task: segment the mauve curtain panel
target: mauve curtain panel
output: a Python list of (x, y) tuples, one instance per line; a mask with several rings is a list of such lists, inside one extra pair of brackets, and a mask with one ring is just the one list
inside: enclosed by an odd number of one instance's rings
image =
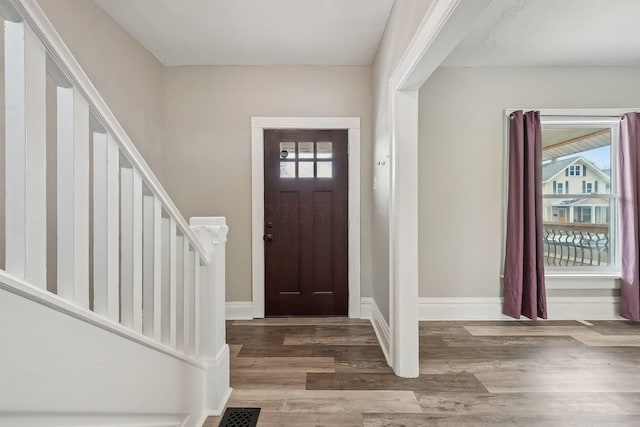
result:
[(622, 317), (636, 321), (640, 320), (639, 261), (640, 254), (639, 250), (640, 228), (639, 224), (640, 202), (639, 190), (640, 176), (640, 152), (638, 148), (640, 143), (640, 113), (627, 113), (620, 124), (619, 163), (619, 184), (620, 190), (619, 197), (621, 252), (621, 300), (620, 313)]
[(542, 146), (540, 113), (536, 111), (525, 112), (516, 110), (510, 117), (509, 136), (507, 236), (506, 243), (504, 274), (504, 298), (503, 313), (517, 319), (523, 315), (531, 319), (538, 317), (546, 319), (547, 313), (542, 236), (543, 229), (542, 218)]

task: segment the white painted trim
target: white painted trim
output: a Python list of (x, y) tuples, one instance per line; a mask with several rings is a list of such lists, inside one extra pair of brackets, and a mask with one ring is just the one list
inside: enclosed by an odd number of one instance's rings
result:
[(397, 90), (412, 91), (418, 91), (431, 74), (435, 71), (473, 26), (476, 20), (493, 0), (435, 0), (431, 4), (417, 30), (394, 71), (391, 80), (395, 82)]
[(513, 319), (502, 314), (502, 303), (503, 299), (499, 297), (485, 297), (435, 298), (425, 297), (421, 297), (418, 302), (419, 306), (419, 321), (436, 320), (507, 320)]
[(14, 23), (7, 21), (5, 25), (5, 68), (7, 85), (5, 90), (6, 156), (4, 165), (6, 172), (6, 209), (4, 214), (6, 241), (6, 269), (12, 273), (24, 278), (43, 289), (46, 289), (47, 276), (47, 245), (46, 238), (47, 224), (45, 212), (47, 179), (46, 174), (46, 52), (43, 45), (30, 28), (22, 23)]
[(80, 414), (73, 412), (65, 412), (41, 414), (37, 413), (21, 412), (19, 413), (4, 413), (0, 414), (0, 425), (16, 427), (46, 427), (55, 426), (78, 427), (103, 427), (107, 426), (116, 427), (187, 427), (202, 426), (202, 424), (190, 423), (190, 416), (185, 417), (181, 415), (152, 415), (130, 414), (107, 414), (95, 412), (89, 412)]
[(187, 236), (205, 264), (208, 264), (208, 255), (173, 202), (106, 103), (80, 65), (35, 0), (9, 0), (18, 12), (22, 16), (45, 46), (50, 57), (81, 95), (89, 104), (90, 109), (107, 132), (115, 138), (121, 152), (135, 169), (139, 171), (144, 182), (147, 186), (160, 200), (163, 207), (169, 215), (174, 218), (180, 231)]
[(349, 211), (349, 234), (348, 238), (349, 254), (348, 268), (349, 288), (349, 318), (360, 318), (360, 292), (361, 288), (360, 277), (360, 255), (361, 251), (360, 232), (360, 178), (360, 118), (356, 117), (252, 117), (251, 124), (252, 128), (251, 137), (252, 181), (252, 276), (253, 318), (264, 318), (265, 297), (264, 282), (265, 278), (264, 263), (264, 138), (264, 129), (348, 129), (349, 163), (349, 181), (348, 185)]
[(418, 189), (417, 159), (418, 155), (418, 90), (429, 77), (472, 27), (475, 21), (492, 0), (434, 0), (389, 80), (390, 123), (391, 137), (390, 148), (391, 176), (389, 206), (389, 313), (391, 328), (391, 363), (396, 374), (403, 377), (417, 377), (419, 373), (418, 318), (418, 284), (417, 263), (418, 237), (416, 232), (418, 225), (417, 205)]
[(609, 290), (620, 289), (620, 274), (596, 274), (591, 275), (587, 273), (581, 274), (574, 273), (570, 274), (554, 273), (545, 273), (546, 290), (565, 289), (602, 289)]
[(230, 385), (230, 349), (228, 345), (224, 344), (219, 352), (212, 359), (205, 359), (207, 366), (207, 382), (208, 386), (206, 392), (207, 393), (206, 402), (207, 415), (212, 416), (217, 416), (221, 415), (232, 392)]
[(252, 128), (273, 129), (326, 129), (330, 130), (339, 129), (360, 129), (360, 118), (356, 117), (252, 117), (251, 122)]
[[(251, 320), (254, 318), (253, 313), (253, 303), (250, 301), (228, 301), (226, 304), (226, 320)], [(372, 317), (372, 311), (373, 297), (362, 297), (360, 301), (360, 319), (365, 319), (370, 320)]]
[(597, 320), (619, 320), (624, 319), (619, 316), (620, 308), (620, 297), (604, 296), (602, 297), (548, 297), (548, 313), (551, 319), (574, 319)]
[(250, 301), (241, 302), (227, 301), (225, 307), (225, 316), (227, 320), (249, 320), (253, 319), (253, 303)]
[(10, 275), (2, 270), (0, 270), (0, 290), (7, 291), (48, 307), (56, 311), (70, 316), (108, 331), (154, 350), (158, 351), (199, 368), (206, 369), (206, 365), (200, 361), (187, 356), (146, 336), (96, 314), (91, 311), (87, 308), (82, 308), (58, 296), (47, 291), (35, 287), (20, 279)]
[[(503, 297), (470, 297), (450, 298), (420, 297), (419, 302), (419, 321), (426, 321), (487, 320), (515, 320), (502, 314)], [(609, 320), (622, 319), (618, 316), (620, 303), (620, 297), (603, 296), (599, 297), (547, 297), (549, 320)]]
[(389, 326), (382, 315), (374, 299), (371, 299), (371, 323), (386, 360), (390, 367), (391, 365), (390, 360), (391, 348), (390, 335), (390, 330)]
[(372, 317), (372, 310), (373, 298), (371, 297), (362, 297), (361, 300), (360, 318), (363, 319), (371, 319)]

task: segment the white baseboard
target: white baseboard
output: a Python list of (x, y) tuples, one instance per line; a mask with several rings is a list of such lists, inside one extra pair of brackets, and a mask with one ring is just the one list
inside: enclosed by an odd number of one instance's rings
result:
[[(225, 314), (227, 320), (250, 320), (254, 319), (253, 312), (253, 304), (251, 301), (241, 302), (235, 302), (226, 302)], [(361, 302), (360, 319), (371, 319), (371, 313), (372, 297), (362, 297)]]
[[(498, 297), (459, 297), (455, 298), (421, 297), (418, 301), (418, 315), (420, 321), (455, 320), (507, 320), (512, 319), (502, 313), (503, 298)], [(620, 297), (601, 296), (603, 297), (547, 297), (549, 319), (562, 320), (572, 319), (609, 320), (620, 319), (619, 315)], [(246, 302), (226, 302), (226, 320), (253, 320), (253, 304), (250, 300)], [(373, 313), (374, 304), (372, 297), (361, 297), (361, 319), (369, 319), (374, 320)]]
[[(422, 321), (469, 320), (507, 320), (512, 319), (502, 313), (503, 297), (469, 297), (449, 298), (421, 297), (419, 301), (418, 317)], [(548, 319), (553, 320), (610, 320), (619, 319), (620, 297), (547, 297), (548, 311)]]
[(502, 298), (495, 297), (482, 298), (476, 297), (443, 298), (433, 297), (422, 297), (418, 299), (418, 317), (420, 321), (437, 320), (497, 320), (508, 319), (508, 317), (502, 314)]
[(360, 318), (363, 319), (371, 319), (372, 317), (372, 304), (373, 300), (372, 297), (362, 297), (361, 300)]
[(548, 311), (549, 319), (556, 319), (561, 320), (568, 319), (572, 320), (576, 319), (583, 320), (616, 320), (623, 319), (619, 316), (620, 310), (620, 297), (604, 296), (600, 297), (548, 297)]
[(106, 426), (119, 427), (147, 427), (151, 426), (158, 427), (196, 427), (197, 423), (191, 423), (188, 421), (189, 417), (177, 416), (148, 416), (136, 414), (128, 414), (114, 415), (98, 413), (48, 413), (44, 414), (25, 412), (13, 414), (0, 414), (0, 425), (4, 426), (19, 427), (50, 427), (54, 426), (77, 427), (102, 427)]
[(225, 316), (227, 320), (253, 320), (253, 304), (251, 301), (241, 302), (235, 302), (226, 302), (225, 307)]
[(371, 299), (371, 322), (381, 348), (388, 364), (392, 367), (390, 356), (390, 328), (372, 297)]

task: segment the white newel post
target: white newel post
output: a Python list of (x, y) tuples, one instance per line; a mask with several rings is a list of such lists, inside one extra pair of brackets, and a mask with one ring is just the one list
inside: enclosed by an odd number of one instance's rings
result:
[(207, 345), (200, 347), (200, 359), (207, 363), (207, 395), (206, 402), (208, 412), (212, 415), (220, 414), (231, 392), (229, 379), (230, 373), (229, 348), (226, 343), (225, 326), (225, 250), (228, 228), (225, 217), (195, 217), (190, 219), (190, 225), (200, 242), (208, 253), (209, 263), (205, 270), (206, 278), (203, 282), (207, 288), (200, 295), (206, 299), (205, 304), (199, 304), (203, 309), (200, 315), (202, 319), (200, 333), (201, 337), (194, 337)]

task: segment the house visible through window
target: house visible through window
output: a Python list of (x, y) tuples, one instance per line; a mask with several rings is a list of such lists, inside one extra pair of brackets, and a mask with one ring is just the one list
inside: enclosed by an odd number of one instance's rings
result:
[(543, 163), (542, 167), (543, 219), (543, 247), (546, 267), (549, 271), (575, 268), (610, 269), (616, 267), (615, 250), (616, 246), (615, 225), (617, 200), (615, 176), (617, 168), (615, 151), (618, 143), (618, 122), (611, 118), (594, 119), (583, 117), (574, 121), (542, 117), (542, 127)]

